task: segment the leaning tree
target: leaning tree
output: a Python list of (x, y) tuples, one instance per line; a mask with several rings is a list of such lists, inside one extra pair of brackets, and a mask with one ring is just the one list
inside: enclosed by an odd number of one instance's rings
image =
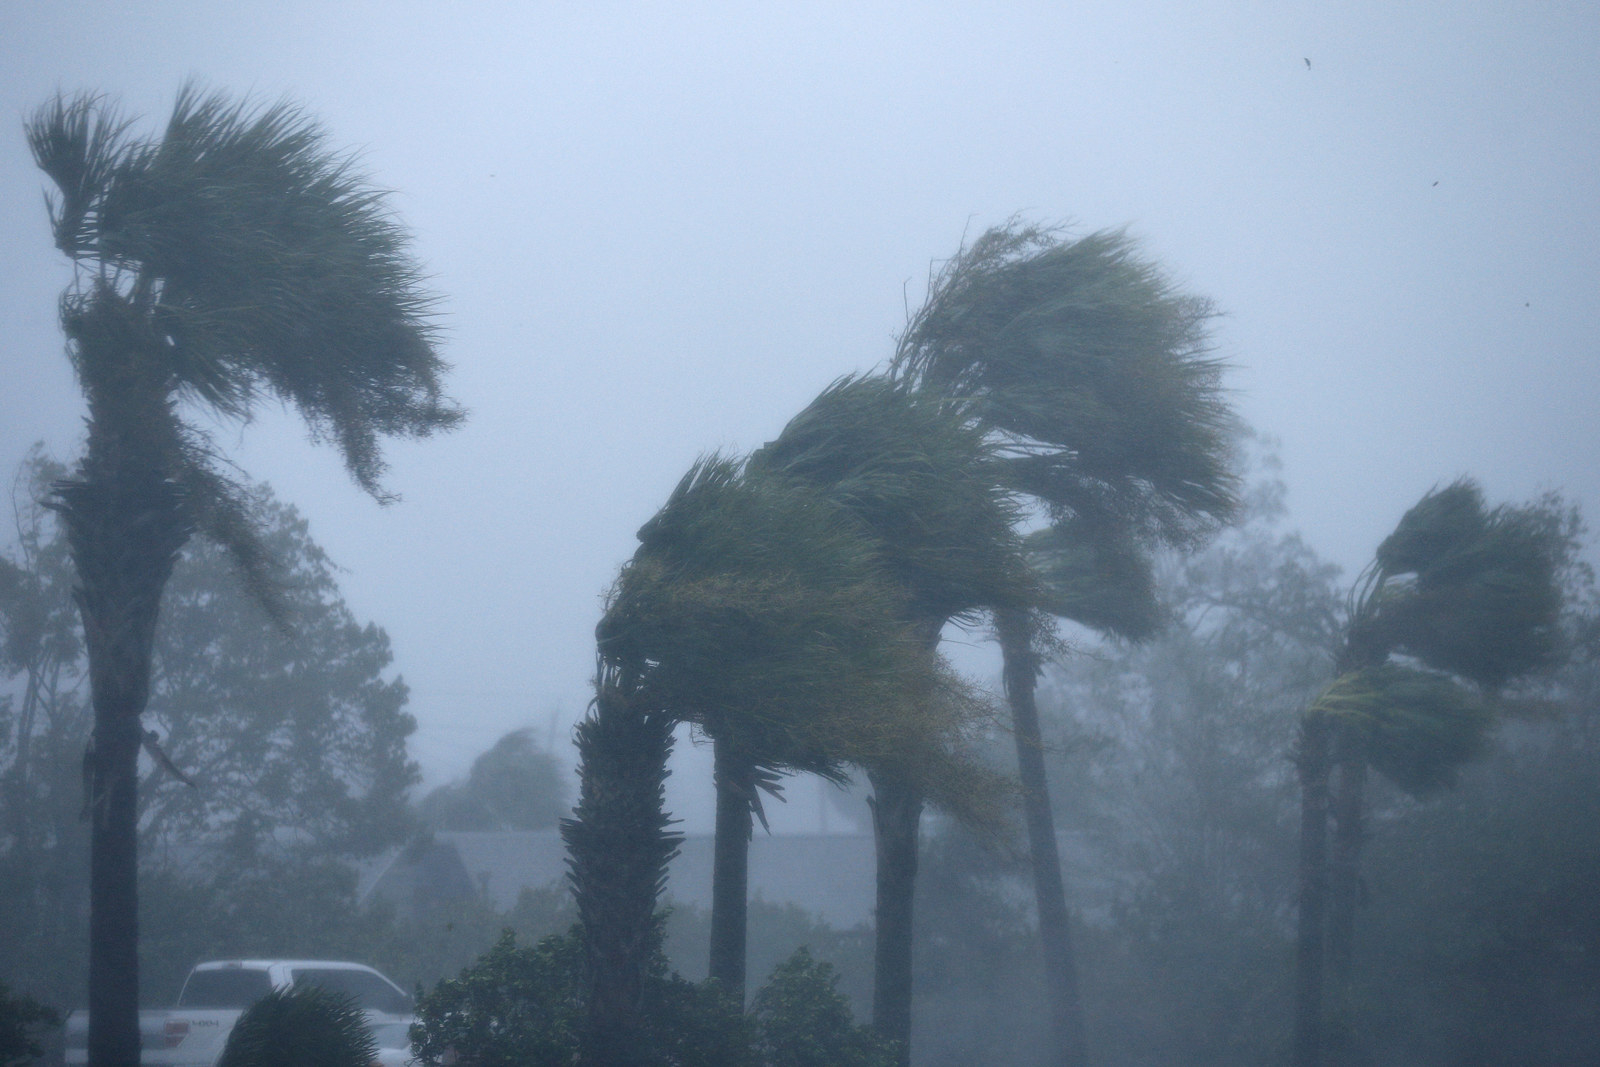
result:
[(1301, 716), (1295, 759), (1302, 789), (1294, 1049), (1296, 1067), (1314, 1067), (1324, 1060), (1324, 979), (1331, 977), (1341, 1011), (1346, 1007), (1364, 830), (1364, 791), (1370, 767), (1410, 794), (1450, 784), (1459, 766), (1479, 752), (1492, 719), (1492, 698), (1506, 683), (1553, 661), (1559, 644), (1560, 572), (1571, 546), (1559, 510), (1547, 505), (1487, 508), (1478, 485), (1465, 479), (1429, 492), (1403, 516), (1351, 590), (1345, 623), (1334, 653), (1335, 679)]
[(912, 317), (891, 364), (891, 376), (927, 398), (940, 398), (980, 429), (1001, 457), (995, 472), (1004, 488), (1036, 503), (1045, 526), (1028, 536), (1026, 553), (1037, 574), (1033, 612), (1005, 606), (994, 615), (1013, 720), (1058, 1064), (1084, 1063), (1083, 1024), (1034, 692), (1040, 666), (1036, 643), (1045, 616), (1053, 615), (1132, 640), (1150, 636), (1160, 621), (1150, 566), (1154, 548), (1193, 545), (1234, 514), (1237, 486), (1231, 463), (1236, 424), (1221, 386), (1222, 364), (1211, 354), (1206, 326), (1214, 312), (1207, 301), (1179, 292), (1120, 230), (1067, 240), (1056, 230), (1013, 222), (982, 234), (934, 274), (926, 302)]
[[(750, 459), (752, 469), (809, 486), (849, 513), (872, 540), (884, 574), (902, 591), (903, 620), (929, 660), (933, 660), (946, 623), (976, 624), (992, 611), (1028, 612), (1034, 589), (1014, 526), (1018, 518), (1012, 494), (1000, 483), (996, 455), (981, 430), (962, 414), (882, 377), (846, 377), (832, 384)], [(964, 736), (982, 709), (954, 685), (916, 691), (921, 744), (862, 761), (873, 789), (872, 811), (877, 857), (877, 891), (873, 1017), (879, 1033), (899, 1044), (902, 1063), (909, 1061), (914, 897), (921, 813), (930, 801), (966, 817), (980, 818), (996, 787), (964, 753)]]
[(749, 476), (736, 461), (712, 457), (695, 464), (657, 515), (639, 531), (640, 546), (614, 585), (597, 632), (599, 670), (594, 704), (578, 731), (582, 785), (575, 817), (562, 826), (584, 937), (588, 996), (587, 1057), (598, 1064), (640, 1063), (649, 1034), (644, 1009), (651, 961), (660, 941), (656, 903), (678, 840), (663, 809), (665, 767), (675, 725), (687, 722), (707, 732), (717, 745), (718, 830), (713, 955), (730, 990), (739, 988), (744, 954), (744, 863), (757, 793), (778, 771), (802, 769), (837, 777), (844, 761), (864, 752), (904, 748), (906, 685), (929, 672), (924, 658), (903, 627), (898, 590), (880, 576), (873, 547), (843, 510), (796, 483)]
[(271, 562), (253, 528), (244, 492), (195, 415), (244, 421), (263, 399), (292, 405), (306, 418), (315, 439), (332, 439), (357, 484), (383, 502), (381, 437), (422, 437), (457, 425), (463, 413), (443, 396), (429, 294), (383, 193), (373, 188), (306, 113), (286, 102), (262, 108), (184, 87), (160, 136), (140, 137), (104, 97), (57, 97), (29, 120), (26, 133), (35, 161), (57, 187), (49, 206), (55, 242), (76, 268), (60, 306), (67, 351), (88, 406), (86, 450), (71, 474), (54, 487), (53, 504), (63, 518), (77, 574), (77, 595), (89, 661), (94, 728), (85, 761), (91, 829), (89, 1061), (95, 1067), (134, 1067), (140, 1059), (138, 1022), (136, 788), (154, 634), (162, 593), (179, 550), (197, 533), (228, 548), (255, 590), (270, 599)]

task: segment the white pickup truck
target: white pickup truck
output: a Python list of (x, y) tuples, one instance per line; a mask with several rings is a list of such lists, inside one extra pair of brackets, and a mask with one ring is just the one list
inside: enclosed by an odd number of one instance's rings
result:
[[(313, 985), (351, 996), (366, 1013), (379, 1047), (378, 1065), (400, 1067), (410, 1059), (408, 1029), (414, 1018), (412, 998), (378, 971), (361, 964), (329, 961), (244, 959), (200, 963), (190, 971), (174, 1009), (140, 1011), (143, 1067), (215, 1067), (233, 1026), (245, 1009), (272, 989)], [(65, 1064), (70, 1067), (86, 1064), (88, 1013), (80, 1010), (68, 1015), (65, 1036)]]

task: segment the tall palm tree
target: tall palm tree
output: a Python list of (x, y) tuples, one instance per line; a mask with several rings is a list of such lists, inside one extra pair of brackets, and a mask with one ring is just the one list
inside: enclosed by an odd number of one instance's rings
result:
[[(1011, 496), (997, 477), (996, 458), (982, 431), (940, 403), (920, 401), (912, 392), (885, 378), (848, 377), (835, 382), (750, 459), (752, 469), (809, 485), (855, 517), (875, 543), (884, 571), (904, 594), (905, 621), (928, 658), (933, 658), (947, 622), (974, 623), (988, 611), (1027, 610), (1033, 590), (1014, 527), (1018, 517)], [(918, 705), (928, 743), (863, 762), (873, 789), (872, 808), (877, 854), (877, 904), (875, 930), (874, 1027), (898, 1045), (903, 1063), (909, 1060), (913, 908), (920, 816), (930, 799), (959, 812), (993, 793), (961, 756), (960, 734), (973, 706), (945, 690), (927, 689)]]
[(95, 725), (86, 764), (91, 824), (90, 1063), (97, 1067), (132, 1067), (140, 1061), (137, 1013), (136, 769), (149, 686), (151, 644), (163, 589), (180, 548), (197, 532), (230, 548), (255, 591), (268, 590), (270, 567), (251, 526), (243, 494), (207, 435), (189, 416), (197, 409), (241, 421), (265, 397), (294, 405), (319, 439), (332, 439), (358, 485), (383, 501), (381, 436), (420, 437), (455, 426), (463, 414), (443, 397), (428, 294), (385, 199), (326, 144), (323, 132), (305, 113), (286, 103), (259, 109), (185, 87), (161, 136), (139, 140), (111, 105), (99, 96), (59, 97), (38, 111), (26, 128), (34, 159), (57, 187), (49, 210), (56, 245), (75, 263), (75, 277), (60, 306), (68, 353), (88, 404), (86, 451), (70, 476), (54, 487), (80, 583), (77, 595), (89, 658)]
[[(639, 548), (614, 587), (596, 634), (602, 669), (594, 710), (579, 735), (584, 785), (577, 816), (564, 828), (571, 852), (573, 880), (589, 952), (591, 1053), (604, 1063), (632, 1063), (641, 1029), (639, 993), (657, 931), (655, 905), (675, 843), (666, 832), (659, 785), (673, 724), (688, 721), (713, 737), (718, 747), (718, 829), (713, 957), (724, 970), (714, 975), (737, 991), (744, 957), (744, 865), (757, 789), (783, 770), (802, 769), (838, 778), (843, 760), (904, 746), (906, 686), (926, 672), (924, 658), (905, 633), (898, 589), (882, 580), (873, 547), (843, 510), (795, 483), (747, 476), (739, 463), (713, 456), (694, 465), (658, 514), (639, 531)], [(633, 753), (630, 773), (612, 772), (613, 753)]]
[[(1301, 1067), (1323, 1062), (1324, 959), (1341, 1007), (1348, 998), (1363, 829), (1364, 787), (1370, 767), (1413, 795), (1450, 783), (1458, 767), (1478, 752), (1492, 719), (1488, 699), (1508, 681), (1553, 661), (1561, 601), (1558, 572), (1569, 549), (1559, 519), (1548, 506), (1486, 508), (1478, 485), (1465, 479), (1428, 493), (1406, 513), (1352, 589), (1348, 615), (1335, 657), (1335, 680), (1303, 715), (1296, 761), (1302, 784), (1302, 810), (1294, 1062)], [(1330, 816), (1335, 827), (1330, 850), (1327, 831)]]
[[(1236, 425), (1220, 385), (1221, 365), (1210, 353), (1205, 327), (1213, 312), (1208, 302), (1178, 292), (1121, 231), (1099, 232), (1074, 241), (1051, 229), (1014, 223), (985, 232), (934, 274), (926, 302), (912, 318), (891, 363), (891, 376), (923, 395), (943, 398), (982, 430), (999, 451), (1001, 484), (1037, 503), (1049, 525), (1029, 537), (1029, 558), (1040, 573), (1038, 610), (1128, 639), (1148, 637), (1160, 622), (1151, 579), (1151, 549), (1193, 544), (1234, 514), (1237, 486), (1230, 464)], [(1082, 1015), (1034, 693), (1040, 665), (1034, 642), (1041, 622), (1016, 608), (995, 615), (1016, 742), (1058, 1064), (1085, 1063)]]

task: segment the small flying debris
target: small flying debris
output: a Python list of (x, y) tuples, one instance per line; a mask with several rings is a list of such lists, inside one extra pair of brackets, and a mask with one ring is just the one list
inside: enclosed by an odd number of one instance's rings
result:
[(1432, 184), (1433, 187), (1437, 187), (1439, 185), (1439, 181), (1435, 180)]
[(1311, 69), (1312, 64), (1309, 58), (1303, 58), (1307, 69)]

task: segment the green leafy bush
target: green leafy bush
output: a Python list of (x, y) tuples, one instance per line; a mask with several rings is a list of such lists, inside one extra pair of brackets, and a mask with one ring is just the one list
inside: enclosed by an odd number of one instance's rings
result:
[(377, 1055), (377, 1047), (364, 1014), (351, 997), (314, 986), (303, 986), (272, 991), (246, 1010), (232, 1029), (217, 1067), (370, 1067)]
[(804, 946), (775, 969), (769, 982), (756, 993), (750, 1010), (759, 1030), (758, 1048), (764, 1067), (890, 1067), (895, 1061), (893, 1046), (869, 1027), (856, 1025), (845, 997), (836, 989), (840, 978), (829, 963), (815, 960)]
[(413, 1049), (422, 1063), (437, 1064), (459, 1061), (472, 1067), (538, 1067), (572, 1062), (583, 1026), (582, 983), (583, 951), (577, 933), (546, 937), (532, 947), (517, 947), (514, 933), (508, 929), (485, 955), (460, 972), (459, 978), (442, 980), (418, 1000), (417, 1022), (412, 1028)]
[[(856, 1025), (833, 968), (801, 949), (776, 969), (770, 982), (757, 993), (748, 1015), (713, 982), (695, 984), (669, 972), (665, 958), (658, 955), (646, 988), (644, 1049), (631, 1050), (630, 1061), (655, 1067), (887, 1067), (894, 1062), (890, 1047), (866, 1027)], [(480, 960), (420, 997), (411, 1039), (419, 1061), (428, 1065), (458, 1064), (468, 1067), (569, 1067), (578, 1054), (585, 1020), (581, 931), (575, 927), (569, 935), (546, 937), (533, 947), (519, 947), (510, 929)]]

